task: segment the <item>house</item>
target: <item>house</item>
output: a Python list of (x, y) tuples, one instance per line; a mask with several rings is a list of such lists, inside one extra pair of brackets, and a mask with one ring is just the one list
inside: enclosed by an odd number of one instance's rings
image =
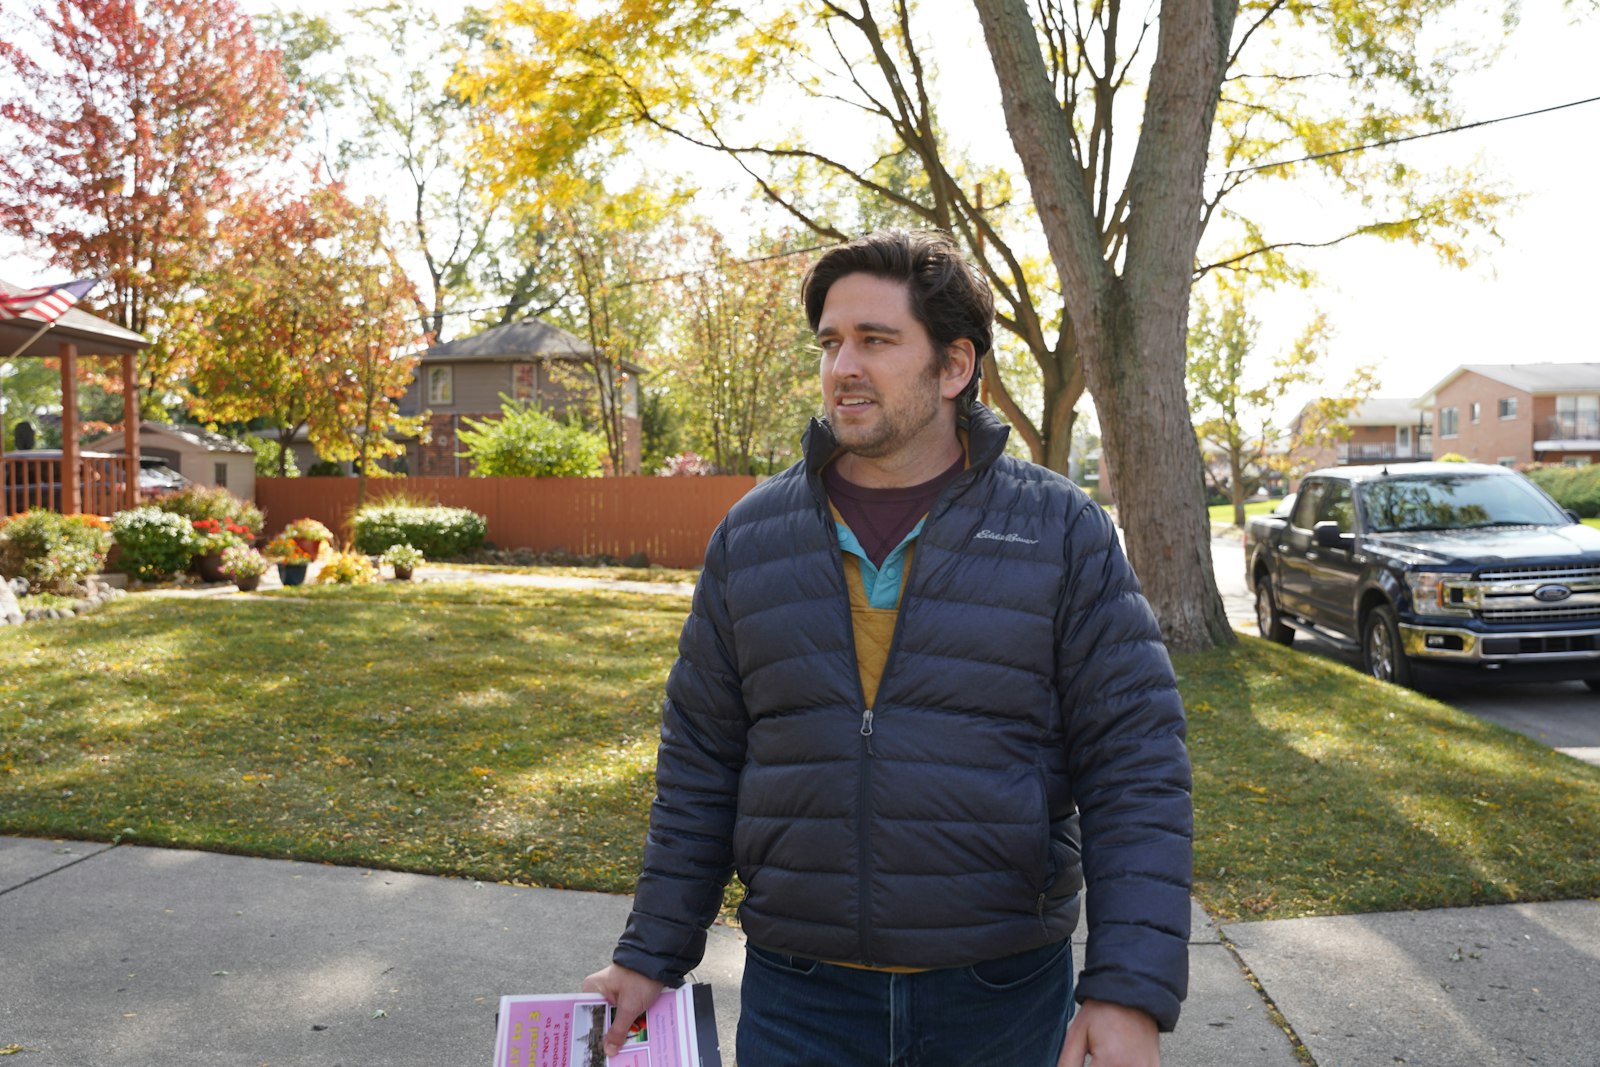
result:
[[(196, 484), (225, 488), (235, 496), (245, 500), (253, 500), (255, 487), (255, 454), (250, 447), (231, 438), (194, 426), (176, 426), (151, 420), (142, 420), (140, 426), (141, 457), (146, 465), (155, 462), (164, 464)], [(91, 447), (102, 452), (124, 452), (124, 434), (118, 429), (94, 441)]]
[[(1392, 461), (1409, 462), (1432, 458), (1432, 421), (1420, 398), (1373, 398), (1362, 402), (1342, 421), (1350, 433), (1343, 440), (1298, 444), (1294, 447), (1292, 468), (1305, 471), (1341, 464)], [(1300, 441), (1306, 420), (1313, 415), (1316, 407), (1313, 402), (1302, 409), (1292, 422), (1291, 439)]]
[(1474, 461), (1514, 466), (1537, 462), (1579, 466), (1600, 460), (1600, 363), (1534, 363), (1507, 365), (1459, 365), (1429, 390), (1421, 400), (1433, 413), (1437, 437), (1436, 450), (1442, 453), (1456, 453)]
[[(451, 476), (468, 474), (470, 463), (456, 454), (460, 451), (457, 434), (462, 418), (497, 418), (501, 412), (502, 396), (530, 403), (558, 418), (574, 406), (590, 404), (597, 390), (593, 367), (594, 349), (571, 334), (538, 319), (530, 318), (431, 347), (421, 355), (415, 380), (399, 402), (401, 415), (430, 414), (422, 441), (407, 441), (406, 469), (415, 476)], [(644, 368), (624, 359), (619, 384), (624, 444), (623, 473), (638, 474), (641, 461), (642, 435), (638, 404), (638, 378)]]

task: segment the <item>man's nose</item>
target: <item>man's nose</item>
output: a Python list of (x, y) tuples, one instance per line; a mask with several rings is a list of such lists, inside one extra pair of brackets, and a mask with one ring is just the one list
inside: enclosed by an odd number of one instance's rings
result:
[(833, 375), (837, 378), (853, 378), (860, 377), (863, 369), (860, 348), (852, 341), (847, 339), (842, 341), (837, 348), (833, 368)]

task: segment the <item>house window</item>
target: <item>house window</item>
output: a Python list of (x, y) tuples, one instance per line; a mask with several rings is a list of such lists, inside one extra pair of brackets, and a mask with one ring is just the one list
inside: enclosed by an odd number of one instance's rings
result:
[(1439, 432), (1441, 437), (1457, 437), (1459, 430), (1459, 411), (1457, 407), (1440, 408), (1439, 417)]
[(534, 402), (537, 398), (537, 364), (530, 362), (512, 364), (512, 395), (514, 400), (524, 403)]
[(1591, 462), (1589, 456), (1570, 456), (1562, 458), (1562, 466), (1567, 467), (1587, 467)]
[(1478, 402), (1473, 402), (1470, 406), (1469, 413), (1470, 422), (1476, 425), (1479, 421), (1481, 404)]
[(1594, 395), (1568, 396), (1556, 397), (1556, 419), (1555, 436), (1568, 440), (1591, 440), (1600, 439), (1600, 396)]
[(429, 368), (427, 373), (428, 389), (428, 403), (448, 405), (453, 403), (453, 368), (449, 366), (435, 366)]
[(1509, 468), (1515, 468), (1518, 462), (1517, 456), (1501, 456), (1497, 461), (1498, 465)]
[(1516, 418), (1517, 410), (1517, 397), (1506, 397), (1499, 400), (1498, 405), (1499, 418), (1504, 419), (1512, 419)]
[(226, 487), (228, 484), (228, 464), (225, 462), (216, 462), (214, 465), (214, 485), (218, 487)]

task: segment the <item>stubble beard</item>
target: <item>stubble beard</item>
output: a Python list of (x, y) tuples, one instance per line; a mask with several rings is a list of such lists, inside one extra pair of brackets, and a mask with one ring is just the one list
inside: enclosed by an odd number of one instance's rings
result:
[(881, 459), (895, 454), (917, 438), (939, 416), (941, 399), (938, 386), (938, 373), (936, 368), (921, 380), (917, 391), (907, 398), (905, 406), (895, 412), (884, 405), (881, 395), (874, 391), (869, 395), (878, 405), (879, 416), (875, 422), (866, 426), (851, 426), (838, 418), (838, 404), (830, 405), (830, 421), (836, 440), (843, 451), (868, 459)]

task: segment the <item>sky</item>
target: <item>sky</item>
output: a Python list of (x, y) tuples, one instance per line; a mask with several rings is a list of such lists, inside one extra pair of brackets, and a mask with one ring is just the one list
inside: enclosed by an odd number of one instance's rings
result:
[[(1600, 361), (1595, 332), (1600, 214), (1593, 191), (1600, 162), (1600, 102), (1403, 145), (1395, 157), (1415, 166), (1464, 165), (1478, 158), (1519, 202), (1498, 224), (1501, 243), (1485, 237), (1480, 258), (1464, 271), (1443, 266), (1426, 251), (1364, 238), (1306, 255), (1305, 261), (1319, 276), (1314, 289), (1278, 294), (1253, 309), (1263, 323), (1259, 351), (1267, 358), (1288, 347), (1317, 309), (1328, 314), (1334, 331), (1325, 363), (1326, 381), (1336, 385), (1363, 363), (1377, 366), (1381, 397), (1418, 397), (1460, 364)], [(1554, 0), (1525, 0), (1522, 23), (1507, 40), (1504, 52), (1489, 70), (1462, 77), (1456, 86), (1461, 113), (1471, 122), (1600, 96), (1600, 14), (1575, 24), (1567, 6)], [(975, 14), (963, 6), (945, 4), (932, 37), (942, 70), (973, 72), (943, 82), (956, 88), (940, 101), (942, 119), (973, 153), (1012, 155)], [(1297, 238), (1315, 240), (1341, 205), (1320, 199), (1308, 185), (1290, 197), (1276, 192), (1269, 208)], [(0, 240), (5, 275), (17, 283), (60, 279), (14, 240)], [(688, 150), (671, 153), (673, 166), (707, 167), (707, 186), (727, 183), (727, 165)], [(244, 0), (245, 9), (257, 14), (274, 6), (273, 0)], [(318, 10), (350, 9), (351, 0), (324, 0)], [(442, 13), (459, 12), (462, 0), (436, 0)]]

